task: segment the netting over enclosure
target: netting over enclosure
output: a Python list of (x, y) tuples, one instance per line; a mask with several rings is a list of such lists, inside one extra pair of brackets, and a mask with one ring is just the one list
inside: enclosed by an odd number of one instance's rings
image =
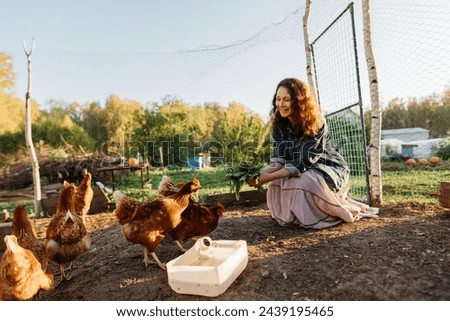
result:
[[(283, 21), (269, 25), (261, 30), (251, 38), (222, 46), (207, 46), (190, 50), (183, 50), (175, 52), (127, 53), (107, 53), (41, 52), (37, 49), (33, 57), (33, 96), (41, 105), (45, 105), (49, 99), (62, 100), (69, 102), (76, 100), (81, 103), (92, 101), (103, 102), (111, 94), (145, 103), (150, 102), (159, 102), (168, 95), (175, 96), (192, 105), (208, 102), (218, 102), (224, 106), (233, 101), (239, 102), (268, 119), (272, 98), (277, 83), (285, 77), (292, 76), (303, 78), (304, 60), (301, 28), (301, 14), (300, 9), (287, 15)], [(26, 79), (26, 67), (19, 67), (18, 85), (20, 92), (24, 91)], [(26, 59), (20, 54), (14, 57), (16, 63), (21, 63)]]
[[(109, 53), (45, 52), (39, 51), (39, 38), (33, 58), (33, 97), (43, 106), (51, 99), (59, 99), (69, 102), (76, 100), (81, 103), (91, 101), (103, 102), (108, 96), (114, 93), (124, 98), (135, 99), (143, 103), (157, 101), (168, 95), (175, 95), (190, 104), (203, 103), (207, 101), (217, 101), (225, 105), (231, 101), (238, 101), (264, 116), (268, 114), (274, 87), (282, 78), (293, 76), (306, 80), (302, 24), (305, 4), (301, 1), (297, 10), (289, 13), (283, 21), (266, 26), (251, 38), (220, 46), (207, 46), (195, 49), (175, 52), (158, 52), (156, 43), (154, 53)], [(377, 0), (372, 3), (374, 49), (376, 57), (381, 95), (384, 104), (393, 98), (423, 97), (434, 93), (441, 94), (450, 84), (450, 61), (447, 56), (450, 51), (450, 3), (445, 0), (418, 1), (397, 1)], [(313, 0), (309, 22), (310, 39), (314, 39), (350, 4), (349, 0)], [(355, 0), (355, 22), (361, 73), (363, 106), (369, 106), (367, 81), (362, 40), (361, 3)], [(13, 55), (17, 75), (16, 92), (21, 95), (26, 91), (26, 60), (22, 52)], [(323, 81), (334, 82), (339, 76), (331, 64), (330, 77), (323, 75), (322, 88), (327, 84)], [(353, 59), (353, 54), (344, 53), (335, 59)], [(321, 104), (333, 106), (333, 102), (322, 97)], [(336, 31), (341, 36), (348, 31)], [(352, 87), (344, 92), (353, 92)]]
[[(241, 103), (250, 109), (268, 119), (274, 89), (280, 80), (287, 77), (295, 77), (306, 80), (304, 47), (302, 25), (305, 8), (305, 1), (299, 1), (297, 10), (287, 14), (284, 20), (268, 25), (248, 39), (240, 40), (233, 43), (172, 52), (159, 52), (156, 43), (154, 52), (135, 53), (130, 50), (122, 53), (72, 52), (39, 52), (39, 38), (33, 58), (33, 97), (44, 109), (50, 100), (59, 101), (68, 104), (75, 100), (84, 105), (94, 101), (102, 104), (112, 93), (127, 99), (136, 100), (145, 105), (157, 102), (169, 95), (176, 96), (191, 105), (217, 102), (224, 106), (233, 101)], [(411, 97), (418, 98), (443, 94), (450, 84), (450, 61), (447, 56), (450, 51), (450, 2), (446, 0), (421, 1), (417, 0), (402, 1), (372, 0), (373, 30), (373, 44), (379, 79), (380, 96), (384, 108), (391, 99), (398, 97), (406, 100)], [(335, 143), (350, 164), (355, 180), (352, 185), (363, 188), (352, 192), (363, 195), (365, 187), (364, 167), (367, 160), (364, 154), (363, 125), (360, 121), (361, 107), (370, 107), (366, 68), (362, 39), (361, 0), (354, 1), (354, 31), (348, 11), (319, 39), (320, 34), (349, 6), (349, 0), (317, 0), (312, 2), (309, 24), (309, 39), (314, 42), (315, 77), (321, 106), (326, 113)], [(22, 96), (26, 90), (26, 57), (21, 53), (12, 55), (17, 74), (16, 93)], [(356, 80), (359, 69), (361, 84)], [(441, 118), (436, 121), (449, 122)]]

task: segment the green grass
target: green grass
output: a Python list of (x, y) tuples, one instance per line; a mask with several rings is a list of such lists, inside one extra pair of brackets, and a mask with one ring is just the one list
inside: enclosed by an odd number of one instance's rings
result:
[(440, 184), (441, 181), (450, 181), (450, 161), (443, 161), (435, 167), (428, 165), (423, 166), (417, 165), (413, 167), (406, 166), (403, 162), (382, 162), (382, 169), (383, 202), (393, 202), (397, 203), (404, 202), (413, 202), (429, 204), (438, 204), (438, 199)]
[[(219, 167), (215, 168), (206, 168), (199, 170), (180, 169), (176, 170), (155, 170), (149, 172), (149, 183), (150, 181), (153, 189), (146, 189), (142, 190), (140, 187), (140, 177), (138, 174), (119, 177), (116, 181), (116, 190), (121, 190), (127, 195), (135, 199), (139, 200), (155, 198), (157, 194), (157, 189), (163, 175), (167, 175), (175, 185), (176, 184), (182, 182), (186, 182), (194, 178), (199, 179), (202, 187), (197, 194), (198, 199), (202, 202), (205, 202), (207, 196), (231, 192), (230, 191), (229, 182), (226, 176), (226, 167)], [(254, 188), (246, 185), (242, 189), (241, 191), (254, 190)]]
[[(428, 204), (438, 204), (439, 185), (441, 181), (450, 181), (450, 161), (445, 161), (435, 167), (425, 166), (408, 167), (401, 163), (397, 163), (391, 162), (382, 164), (383, 202), (389, 203), (414, 202)], [(196, 194), (199, 201), (204, 202), (207, 196), (216, 194), (229, 193), (230, 189), (229, 182), (226, 176), (226, 167), (209, 168), (198, 170), (178, 169), (180, 170), (155, 170), (149, 172), (149, 179), (152, 185), (152, 189), (140, 189), (141, 182), (138, 172), (117, 177), (116, 182), (116, 190), (120, 190), (130, 197), (137, 200), (146, 200), (155, 198), (157, 195), (157, 187), (163, 175), (168, 175), (173, 183), (186, 182), (195, 177), (199, 179), (203, 188)], [(0, 203), (0, 210), (7, 209), (11, 214), (18, 203), (24, 203), (27, 207), (29, 213), (33, 212), (33, 201), (28, 200), (20, 202), (6, 202)], [(254, 190), (254, 188), (245, 184), (241, 191)], [(365, 183), (362, 178), (360, 181), (352, 181), (351, 183), (357, 185), (361, 183), (362, 187)]]
[(385, 172), (382, 174), (383, 196), (383, 200), (389, 202), (395, 202), (410, 201), (422, 203), (437, 204), (438, 200), (439, 190), (441, 181), (450, 181), (450, 170), (436, 171), (438, 170), (410, 170), (406, 171)]
[(34, 200), (24, 200), (22, 201), (0, 202), (0, 211), (4, 210), (4, 209), (8, 210), (11, 218), (13, 215), (14, 209), (20, 204), (24, 204), (26, 207), (28, 216), (34, 216)]
[[(449, 162), (444, 162), (436, 167), (427, 166), (411, 168), (406, 166), (402, 163), (388, 163), (383, 169), (382, 175), (383, 193), (383, 201), (400, 203), (405, 201), (432, 204), (438, 204), (439, 185), (441, 181), (450, 181), (450, 169)], [(208, 195), (226, 193), (230, 192), (225, 167), (205, 169), (197, 171), (184, 170), (158, 171), (150, 172), (150, 179), (154, 189), (147, 191), (142, 191), (139, 187), (140, 181), (138, 175), (133, 178), (124, 176), (125, 180), (119, 182), (117, 189), (121, 189), (128, 195), (137, 199), (144, 199), (147, 197), (155, 197), (157, 187), (163, 175), (168, 175), (174, 183), (185, 182), (195, 177), (199, 179), (203, 187), (198, 194), (200, 200), (204, 201)], [(365, 179), (351, 181), (351, 184), (365, 186)], [(253, 190), (254, 188), (244, 185), (242, 191)]]

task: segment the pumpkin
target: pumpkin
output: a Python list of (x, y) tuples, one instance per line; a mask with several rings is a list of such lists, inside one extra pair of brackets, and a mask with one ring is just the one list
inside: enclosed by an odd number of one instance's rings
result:
[(139, 165), (139, 163), (137, 159), (135, 158), (129, 158), (128, 163), (129, 167), (138, 167)]
[(434, 167), (435, 166), (439, 164), (440, 162), (440, 158), (435, 156), (431, 157), (430, 156), (429, 161), (430, 165)]
[(419, 165), (423, 165), (422, 166), (427, 164), (427, 160), (425, 159), (419, 159)]
[(414, 166), (416, 165), (416, 161), (414, 159), (410, 158), (411, 159), (407, 159), (405, 162), (406, 165), (409, 166)]

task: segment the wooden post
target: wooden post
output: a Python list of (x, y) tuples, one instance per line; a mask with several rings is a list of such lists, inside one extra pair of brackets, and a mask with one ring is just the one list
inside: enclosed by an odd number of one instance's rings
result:
[(365, 54), (368, 72), (370, 91), (372, 115), (371, 119), (370, 160), (371, 186), (371, 198), (370, 202), (372, 206), (380, 207), (382, 201), (382, 191), (381, 168), (381, 139), (382, 111), (379, 99), (378, 80), (375, 60), (372, 47), (372, 33), (371, 10), (371, 0), (362, 0), (363, 28)]
[(160, 161), (160, 168), (164, 168), (164, 164), (163, 153), (163, 147), (161, 146), (159, 147)]
[(26, 114), (25, 135), (26, 145), (29, 151), (31, 160), (34, 192), (35, 202), (35, 217), (39, 218), (41, 213), (41, 200), (42, 200), (40, 179), (39, 164), (33, 143), (32, 138), (32, 127), (31, 110), (32, 106), (31, 101), (32, 75), (32, 68), (31, 57), (35, 47), (35, 43), (33, 38), (32, 46), (29, 52), (27, 49), (24, 41), (24, 50), (27, 57), (28, 73), (28, 84), (26, 96), (25, 106)]
[(306, 69), (309, 87), (310, 87), (310, 90), (313, 95), (316, 102), (317, 102), (317, 98), (316, 93), (313, 77), (313, 72), (311, 52), (311, 47), (309, 43), (308, 23), (310, 12), (311, 0), (306, 0), (305, 9), (305, 13), (303, 17), (303, 25), (304, 41), (306, 61)]
[(450, 208), (450, 182), (441, 181), (440, 186), (439, 201), (441, 206), (446, 208)]

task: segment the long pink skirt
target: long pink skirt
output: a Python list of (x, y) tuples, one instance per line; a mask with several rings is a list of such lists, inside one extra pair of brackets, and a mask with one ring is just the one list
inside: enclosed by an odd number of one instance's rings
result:
[(272, 217), (281, 225), (296, 224), (306, 228), (321, 229), (333, 226), (343, 222), (354, 222), (356, 215), (366, 212), (370, 209), (368, 205), (353, 200), (348, 197), (348, 192), (349, 186), (347, 186), (337, 193), (333, 192), (328, 186), (322, 176), (313, 170), (308, 170), (297, 177), (292, 177), (275, 180), (269, 183), (267, 194), (267, 202)]

